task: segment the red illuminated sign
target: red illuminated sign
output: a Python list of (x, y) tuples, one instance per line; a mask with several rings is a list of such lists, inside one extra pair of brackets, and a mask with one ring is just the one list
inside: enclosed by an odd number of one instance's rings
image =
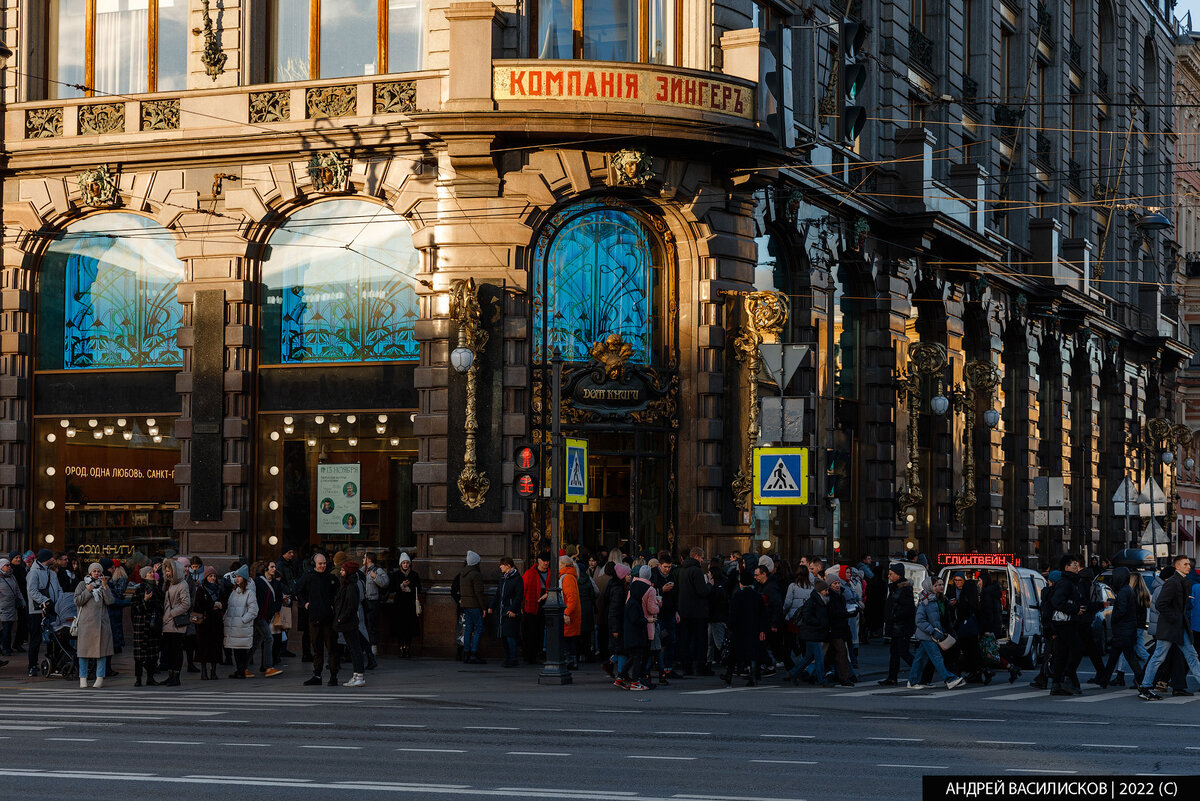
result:
[(529, 447), (522, 447), (517, 450), (515, 458), (516, 469), (528, 471), (533, 469), (536, 465), (536, 456), (534, 450)]
[(1012, 554), (997, 553), (993, 554), (951, 553), (943, 553), (938, 555), (938, 564), (944, 566), (964, 566), (968, 565), (1001, 566), (1009, 564), (1020, 565), (1020, 560)]
[(528, 475), (522, 475), (516, 478), (515, 484), (517, 493), (520, 497), (525, 498), (533, 497), (536, 492), (536, 486), (532, 477)]

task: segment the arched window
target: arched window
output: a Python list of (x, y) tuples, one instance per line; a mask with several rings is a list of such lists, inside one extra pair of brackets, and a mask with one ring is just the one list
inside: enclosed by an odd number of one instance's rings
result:
[(156, 367), (182, 367), (182, 356), (176, 340), (183, 313), (176, 296), (177, 284), (184, 278), (184, 264), (175, 256), (175, 239), (170, 233), (145, 216), (116, 212), (95, 215), (73, 223), (53, 239), (42, 259), (38, 282), (38, 368), (44, 370), (105, 369)]
[(387, 207), (362, 200), (341, 199), (317, 203), (292, 214), (269, 238), (263, 260), (262, 362), (269, 365), (338, 362), (416, 361), (420, 352), (413, 328), (420, 314), (415, 289), (418, 258), (407, 223)]
[[(645, 364), (653, 362), (655, 327), (661, 317), (656, 310), (661, 292), (655, 239), (640, 215), (604, 202), (576, 205), (561, 211), (549, 220), (538, 238), (535, 255), (534, 294), (534, 351), (538, 359), (551, 357), (557, 347), (566, 361), (587, 361), (592, 344), (616, 333), (633, 347), (632, 361)], [(543, 296), (548, 296), (546, 335), (543, 345)], [(548, 284), (548, 292), (543, 293), (543, 281)]]
[(67, 84), (83, 85), (100, 94), (127, 94), (186, 89), (188, 38), (188, 0), (51, 0), (47, 8), (49, 33), (49, 69), (48, 96), (52, 98), (80, 97), (85, 93)]

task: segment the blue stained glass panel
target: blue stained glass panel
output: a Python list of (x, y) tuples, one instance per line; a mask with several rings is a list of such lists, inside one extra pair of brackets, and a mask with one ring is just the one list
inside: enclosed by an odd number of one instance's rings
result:
[[(653, 343), (654, 264), (651, 234), (637, 218), (626, 212), (600, 203), (571, 207), (556, 215), (545, 226), (537, 244), (535, 263), (538, 274), (531, 277), (534, 288), (534, 351), (538, 360), (551, 357), (558, 347), (566, 361), (587, 361), (594, 343), (616, 333), (634, 348), (632, 361), (648, 365)], [(548, 267), (548, 322), (543, 346), (543, 310), (542, 267)]]
[(296, 212), (271, 236), (263, 266), (263, 363), (270, 364), (333, 363), (416, 360), (420, 355), (414, 327), (420, 313), (415, 289), (419, 260), (408, 225), (390, 209), (374, 203), (347, 199), (318, 203)]
[(182, 356), (176, 339), (182, 320), (182, 310), (176, 295), (177, 284), (184, 278), (184, 264), (175, 255), (175, 238), (149, 218), (127, 213), (105, 213), (86, 218), (69, 226), (53, 240), (42, 259), (38, 289), (39, 369), (103, 369), (182, 366)]

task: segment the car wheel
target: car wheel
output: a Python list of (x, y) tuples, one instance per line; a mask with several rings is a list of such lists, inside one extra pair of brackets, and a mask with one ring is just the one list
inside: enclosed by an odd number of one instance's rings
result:
[(1033, 640), (1032, 647), (1027, 655), (1022, 655), (1018, 661), (1022, 669), (1030, 670), (1035, 668), (1040, 660), (1042, 654), (1043, 646), (1041, 638), (1035, 634)]

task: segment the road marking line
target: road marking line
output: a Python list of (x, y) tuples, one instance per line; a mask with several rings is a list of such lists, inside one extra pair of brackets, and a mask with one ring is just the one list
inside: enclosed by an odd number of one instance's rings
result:
[(1185, 727), (1200, 728), (1200, 724), (1182, 723), (1157, 723), (1153, 725), (1161, 726), (1180, 727)]
[(1069, 720), (1060, 720), (1051, 722), (1056, 722), (1062, 725), (1086, 725), (1090, 726), (1097, 725), (1110, 725), (1110, 721), (1091, 721)]
[(70, 742), (97, 742), (96, 738), (77, 738), (55, 737), (44, 738), (47, 741)]
[(948, 769), (948, 766), (932, 765), (900, 764), (881, 763), (876, 767), (897, 768), (932, 769)]
[(313, 749), (336, 750), (361, 750), (362, 746), (346, 746), (324, 745), (301, 745), (300, 748)]
[(465, 753), (465, 751), (460, 749), (440, 749), (418, 748), (397, 748), (396, 751), (428, 753)]
[(540, 712), (561, 712), (566, 710), (558, 708), (536, 708), (531, 707), (527, 708), (521, 708), (517, 711)]
[(1193, 702), (1200, 700), (1200, 696), (1195, 696), (1193, 697), (1169, 698), (1161, 701), (1162, 704), (1167, 705), (1179, 705)]
[(872, 689), (862, 690), (857, 690), (852, 692), (838, 693), (833, 694), (833, 697), (858, 697), (871, 695), (892, 694), (902, 692), (915, 692), (905, 687), (877, 687)]
[(203, 723), (239, 724), (245, 724), (250, 722), (249, 720), (239, 719), (208, 719), (196, 722)]
[(752, 759), (751, 763), (772, 764), (807, 765), (814, 765), (819, 763), (815, 761), (782, 760), (757, 759)]
[(988, 697), (981, 700), (984, 701), (1014, 701), (1037, 697), (1044, 697), (1048, 695), (1047, 691), (1035, 690), (1037, 691), (1015, 693)]
[(774, 685), (760, 685), (754, 686), (735, 688), (721, 688), (697, 691), (687, 691), (680, 694), (690, 695), (695, 694), (704, 695), (723, 694), (727, 693), (781, 689)]
[(1128, 749), (1136, 749), (1140, 747), (1136, 745), (1100, 744), (1084, 743), (1080, 745), (1084, 747), (1111, 748)]
[(595, 713), (604, 713), (627, 714), (629, 713), (638, 714), (642, 713), (646, 710), (622, 709), (595, 709), (588, 711)]
[(374, 724), (379, 727), (404, 728), (410, 728), (417, 729), (426, 728), (425, 724), (402, 724), (383, 723), (379, 724)]
[(517, 727), (491, 726), (464, 726), (464, 730), (481, 730), (504, 731), (518, 731), (521, 730)]
[(952, 718), (951, 722), (1006, 722), (1006, 719), (982, 718)]
[(658, 731), (654, 734), (661, 735), (677, 735), (700, 736), (711, 736), (711, 732), (691, 731)]
[(272, 744), (260, 743), (232, 743), (227, 742), (219, 744), (223, 746), (238, 747), (272, 747)]
[(544, 752), (522, 751), (514, 751), (510, 752), (506, 752), (506, 755), (536, 756), (559, 757), (569, 757), (573, 754), (561, 752)]
[(560, 729), (559, 732), (572, 733), (614, 733), (614, 730), (583, 729)]
[(197, 741), (175, 741), (153, 740), (139, 740), (135, 743), (142, 744), (152, 744), (175, 745), (199, 745), (203, 742)]
[(1006, 770), (1006, 772), (1023, 773), (1054, 774), (1075, 774), (1079, 771), (1069, 770), (1039, 769), (1022, 768), (1011, 768)]
[(993, 744), (1016, 745), (1036, 745), (1036, 743), (1031, 741), (1011, 741), (989, 740), (976, 740), (976, 744)]
[(806, 713), (769, 713), (769, 716), (776, 717), (818, 717), (818, 714)]
[(300, 721), (287, 721), (284, 725), (301, 725), (324, 726), (330, 726), (335, 725), (331, 722), (322, 722)]
[(672, 798), (685, 800), (692, 799), (696, 801), (804, 801), (800, 799), (765, 798), (761, 796), (729, 796), (725, 795), (721, 796), (691, 794), (689, 793), (682, 793), (671, 796)]
[(693, 761), (697, 759), (696, 757), (671, 756), (651, 755), (627, 755), (626, 758), (635, 759), (654, 759), (678, 761)]
[(62, 728), (67, 724), (57, 725), (16, 725), (0, 724), (0, 730), (11, 731), (44, 731)]
[(886, 737), (868, 737), (867, 740), (903, 742), (923, 742), (924, 738), (908, 738)]
[(313, 780), (302, 778), (277, 778), (257, 776), (253, 777), (204, 774), (190, 774), (182, 778), (233, 780), (256, 781), (273, 782), (271, 781), (292, 782), (309, 782)]
[(1068, 702), (1077, 703), (1091, 703), (1112, 700), (1120, 693), (1115, 691), (1111, 692), (1105, 692), (1100, 692), (1078, 697), (1068, 699)]
[(759, 737), (766, 738), (793, 739), (814, 739), (815, 735), (782, 734), (781, 734), (763, 734)]
[(584, 789), (572, 789), (532, 787), (516, 787), (506, 786), (494, 788), (492, 792), (499, 791), (533, 792), (538, 793), (563, 793), (573, 795), (582, 795), (637, 796), (639, 793), (632, 791), (613, 791), (609, 790), (601, 791), (596, 791)]

